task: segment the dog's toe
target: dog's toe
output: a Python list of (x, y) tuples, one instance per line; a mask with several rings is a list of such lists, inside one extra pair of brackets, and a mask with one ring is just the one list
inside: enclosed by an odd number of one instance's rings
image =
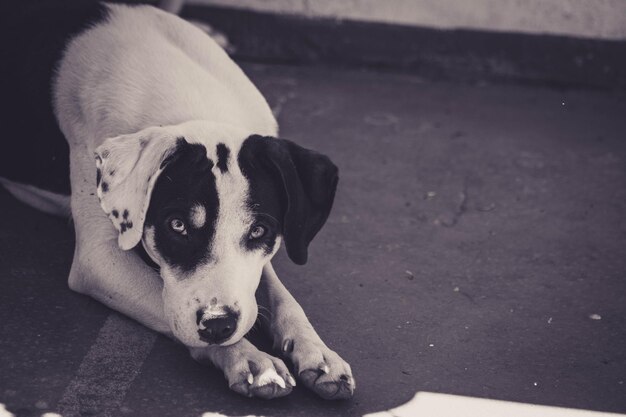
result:
[(271, 383), (261, 386), (252, 386), (251, 388), (252, 396), (265, 399), (269, 399), (281, 397), (288, 395), (291, 391), (293, 387), (282, 387), (276, 383)]
[(224, 370), (229, 380), (229, 385), (232, 390), (242, 395), (267, 399), (282, 397), (287, 395), (292, 391), (295, 381), (282, 361), (262, 352), (259, 352), (251, 357), (243, 358), (236, 364), (232, 365), (238, 369), (236, 373)]
[[(276, 398), (285, 396), (292, 392), (293, 386), (280, 377), (278, 377), (278, 380), (266, 382), (261, 384), (256, 381), (252, 378), (235, 382), (230, 384), (230, 388), (234, 391), (244, 396), (268, 399)], [(254, 381), (251, 384), (250, 381)]]
[(280, 376), (275, 368), (269, 368), (258, 374), (253, 378), (253, 382), (250, 388), (251, 391), (255, 397), (270, 399), (284, 396), (290, 393), (293, 387), (288, 380), (289, 378), (285, 376)]
[(332, 376), (325, 374), (318, 370), (309, 370), (311, 369), (302, 371), (299, 375), (300, 378), (304, 384), (306, 386), (315, 392), (321, 397), (325, 399), (336, 399), (340, 400), (352, 398), (355, 386), (353, 378), (351, 376), (344, 374), (337, 379)]
[(298, 341), (296, 340), (291, 343), (290, 349), (286, 350), (298, 371), (298, 377), (303, 383), (307, 387), (315, 392), (321, 397), (325, 399), (338, 399), (340, 400), (352, 398), (355, 388), (355, 382), (350, 367), (339, 355), (322, 344), (312, 343), (304, 340)]

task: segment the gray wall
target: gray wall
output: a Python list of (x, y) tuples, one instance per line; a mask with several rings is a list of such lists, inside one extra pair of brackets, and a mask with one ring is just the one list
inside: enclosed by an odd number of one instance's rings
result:
[(263, 11), (285, 13), (313, 17), (321, 17), (370, 21), (445, 29), (457, 28), (542, 34), (553, 34), (588, 38), (626, 40), (626, 0), (187, 0), (191, 4), (217, 5)]

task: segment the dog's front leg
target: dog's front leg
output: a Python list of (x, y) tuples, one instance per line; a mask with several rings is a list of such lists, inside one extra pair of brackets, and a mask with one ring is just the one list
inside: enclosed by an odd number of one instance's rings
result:
[[(174, 338), (165, 316), (162, 296), (163, 282), (158, 273), (147, 265), (132, 251), (123, 251), (118, 247), (117, 234), (110, 221), (102, 211), (93, 190), (96, 179), (91, 160), (83, 157), (86, 151), (71, 154), (72, 172), (72, 209), (76, 235), (76, 247), (68, 283), (73, 290), (91, 296), (109, 307), (130, 317), (146, 326)], [(201, 362), (209, 361), (224, 372), (231, 389), (244, 395), (270, 398), (284, 396), (291, 392), (295, 381), (282, 361), (256, 349), (251, 343), (244, 339), (230, 346), (210, 346), (202, 348), (189, 348), (193, 358)]]
[(169, 336), (173, 336), (163, 311), (163, 302), (161, 297), (162, 283), (157, 273), (145, 265), (133, 252), (121, 252), (113, 240), (92, 242), (88, 245), (76, 248), (69, 279), (70, 288), (80, 293), (90, 296), (111, 308), (128, 316), (148, 327)]
[[(83, 247), (82, 255), (75, 260), (70, 281), (73, 289), (90, 296), (155, 330), (173, 337), (164, 315), (160, 279), (157, 273), (143, 264), (132, 252), (122, 252), (116, 246), (116, 241), (100, 242), (90, 259), (101, 259), (106, 258), (106, 262), (91, 262), (86, 260)], [(230, 346), (211, 346), (200, 348), (189, 348), (192, 357), (203, 364), (208, 361), (223, 371), (231, 389), (245, 396), (269, 399), (288, 395), (296, 383), (283, 361), (257, 349), (245, 338)]]
[[(72, 267), (71, 285), (74, 290), (91, 296), (106, 305), (134, 319), (151, 328), (172, 337), (174, 337), (164, 317), (160, 278), (156, 272), (145, 265), (134, 253), (120, 251), (114, 239), (89, 246), (91, 255), (86, 257), (84, 246)], [(243, 395), (268, 399), (288, 395), (295, 384), (295, 380), (282, 360), (260, 351), (247, 340), (243, 339), (229, 347), (211, 346), (201, 348), (189, 348), (193, 358), (202, 363), (210, 362), (223, 371), (231, 389)], [(101, 258), (103, 262), (91, 262)]]
[(124, 251), (119, 248), (117, 242), (117, 234), (110, 221), (102, 210), (95, 194), (96, 172), (92, 155), (84, 146), (77, 145), (70, 154), (72, 195), (71, 200), (72, 215), (75, 228), (76, 239), (74, 256), (69, 276), (69, 287), (75, 291), (91, 296), (109, 307), (126, 315), (152, 329), (171, 336), (171, 331), (164, 314), (162, 296), (163, 283), (158, 273), (147, 265), (132, 251)]
[(273, 340), (274, 346), (292, 361), (299, 379), (309, 388), (325, 399), (344, 399), (351, 398), (355, 389), (355, 385), (350, 366), (335, 352), (328, 348), (311, 325), (302, 308), (279, 280), (271, 264), (269, 262), (264, 268), (260, 286), (257, 295), (259, 305), (268, 309), (270, 313), (269, 317), (261, 316)]

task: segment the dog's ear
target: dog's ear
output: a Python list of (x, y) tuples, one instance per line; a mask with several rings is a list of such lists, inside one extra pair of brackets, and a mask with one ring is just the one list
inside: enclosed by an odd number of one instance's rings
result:
[(109, 217), (119, 233), (118, 240), (119, 247), (124, 250), (129, 250), (136, 246), (142, 238), (144, 222), (153, 188), (159, 175), (176, 156), (178, 149), (188, 143), (182, 137), (178, 137), (165, 128), (151, 127), (138, 132), (106, 139), (96, 150), (95, 155), (97, 174), (97, 194), (102, 208)]
[(246, 140), (256, 142), (255, 158), (260, 157), (268, 161), (276, 184), (282, 189), (284, 209), (283, 228), (283, 235), (288, 255), (294, 263), (301, 265), (306, 263), (308, 256), (308, 245), (319, 231), (326, 221), (331, 210), (338, 182), (338, 169), (328, 157), (322, 154), (302, 147), (288, 140), (254, 135)]

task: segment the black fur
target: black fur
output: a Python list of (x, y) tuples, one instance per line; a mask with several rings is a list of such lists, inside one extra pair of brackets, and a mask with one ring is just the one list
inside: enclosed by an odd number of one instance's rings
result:
[(182, 153), (177, 151), (188, 144), (183, 137), (178, 137), (176, 141), (174, 149), (164, 158), (160, 165), (160, 169), (164, 169), (168, 165), (182, 155)]
[(268, 232), (263, 238), (251, 240), (246, 236), (242, 236), (242, 246), (249, 250), (262, 250), (267, 254), (272, 250), (277, 236), (282, 233), (282, 226), (286, 203), (285, 197), (276, 184), (272, 170), (265, 159), (260, 156), (258, 143), (248, 138), (241, 147), (238, 157), (238, 163), (242, 172), (249, 182), (249, 194), (247, 204), (249, 211), (254, 214), (255, 224), (259, 223), (266, 228)]
[[(168, 264), (177, 267), (186, 272), (191, 272), (202, 262), (208, 260), (215, 230), (215, 224), (219, 209), (219, 202), (214, 176), (212, 172), (213, 162), (207, 158), (205, 146), (198, 144), (189, 144), (183, 140), (178, 142), (175, 154), (157, 180), (152, 195), (145, 223), (145, 227), (154, 227), (156, 249)], [(206, 210), (206, 223), (199, 229), (191, 227), (190, 210), (195, 204), (202, 204)], [(170, 221), (175, 218), (180, 218), (187, 226), (187, 235), (181, 235), (170, 228)]]
[(331, 209), (338, 181), (338, 169), (326, 156), (299, 146), (288, 140), (253, 135), (246, 139), (239, 153), (238, 161), (242, 171), (250, 182), (250, 199), (248, 203), (261, 222), (273, 219), (277, 229), (283, 235), (288, 255), (297, 265), (306, 263), (308, 255), (308, 245), (326, 221)]
[(3, 150), (0, 154), (0, 176), (19, 182), (33, 185), (51, 191), (66, 194), (70, 194), (69, 171), (69, 148), (58, 126), (52, 110), (52, 82), (55, 69), (69, 40), (90, 26), (106, 20), (108, 11), (100, 3), (79, 1), (69, 2), (19, 1), (15, 2), (3, 2), (0, 11), (0, 87), (2, 138), (0, 138)]
[(222, 173), (226, 172), (228, 169), (228, 162), (230, 155), (230, 150), (225, 144), (221, 143), (216, 146), (217, 160), (216, 164)]

